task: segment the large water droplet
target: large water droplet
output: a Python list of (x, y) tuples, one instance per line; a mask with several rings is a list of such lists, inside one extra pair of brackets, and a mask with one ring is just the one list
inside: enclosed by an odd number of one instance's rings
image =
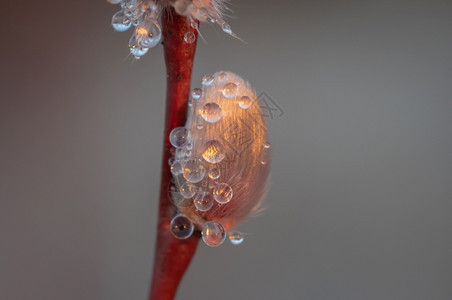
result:
[(215, 140), (211, 140), (204, 143), (203, 147), (202, 156), (207, 162), (212, 163), (218, 163), (222, 161), (224, 159), (225, 155), (224, 151), (223, 146), (219, 141)]
[(215, 201), (212, 194), (208, 193), (197, 193), (194, 199), (194, 204), (197, 210), (202, 211), (202, 212), (207, 211), (213, 207)]
[(242, 243), (244, 239), (244, 234), (238, 231), (232, 231), (228, 233), (229, 238), (230, 242), (234, 245), (238, 245)]
[(241, 96), (238, 102), (239, 107), (243, 109), (247, 109), (251, 106), (252, 102), (252, 99), (248, 96)]
[(227, 83), (223, 86), (222, 93), (225, 98), (231, 99), (236, 97), (237, 96), (238, 88), (236, 84), (231, 82), (230, 82), (228, 83)]
[(174, 147), (178, 148), (183, 146), (187, 144), (188, 142), (188, 135), (189, 131), (184, 127), (175, 127), (171, 132), (169, 138), (170, 142)]
[(131, 20), (124, 15), (124, 11), (122, 10), (113, 15), (112, 20), (112, 26), (116, 31), (121, 32), (127, 31), (131, 26)]
[(182, 165), (182, 170), (183, 176), (188, 182), (195, 183), (199, 182), (204, 178), (206, 171), (205, 167), (201, 160), (198, 158), (194, 158), (183, 162)]
[(172, 220), (170, 224), (171, 233), (177, 238), (180, 239), (185, 239), (189, 238), (192, 234), (194, 230), (194, 228), (193, 224), (189, 218), (184, 215), (180, 214), (177, 214)]
[(228, 34), (232, 34), (232, 32), (231, 28), (229, 24), (225, 22), (222, 22), (221, 26), (223, 31)]
[(213, 193), (214, 198), (218, 203), (223, 204), (227, 203), (232, 199), (233, 195), (233, 191), (231, 187), (228, 184), (224, 183), (220, 183), (215, 186)]
[(205, 224), (205, 225), (202, 231), (202, 238), (205, 244), (212, 247), (216, 247), (220, 245), (225, 241), (226, 235), (224, 227), (219, 223), (214, 221), (210, 221)]
[(220, 120), (222, 116), (222, 110), (220, 106), (218, 104), (214, 103), (208, 103), (206, 104), (205, 104), (201, 113), (202, 116), (204, 120), (210, 123), (214, 123)]

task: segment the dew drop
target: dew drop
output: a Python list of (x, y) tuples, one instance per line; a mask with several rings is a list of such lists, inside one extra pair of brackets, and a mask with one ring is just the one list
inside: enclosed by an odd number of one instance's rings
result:
[(263, 144), (264, 149), (269, 149), (271, 147), (271, 143), (267, 141)]
[(137, 27), (135, 32), (136, 38), (136, 39), (141, 47), (146, 48), (151, 48), (156, 46), (159, 42), (161, 38), (161, 30), (160, 26), (157, 21), (153, 20), (149, 21), (143, 22), (138, 26)]
[(227, 203), (232, 199), (233, 195), (233, 191), (231, 187), (228, 184), (224, 183), (220, 183), (215, 186), (213, 193), (214, 198), (218, 203), (223, 204)]
[(182, 165), (182, 172), (183, 176), (188, 182), (195, 183), (199, 182), (204, 178), (206, 171), (205, 167), (201, 160), (198, 158), (194, 158), (183, 162)]
[(251, 98), (247, 96), (243, 96), (239, 99), (238, 103), (239, 107), (243, 109), (247, 109), (251, 106), (252, 102)]
[(189, 131), (184, 127), (175, 127), (171, 132), (169, 138), (171, 145), (177, 148), (181, 147), (187, 144), (188, 142), (188, 135)]
[(189, 218), (184, 215), (180, 214), (177, 214), (172, 220), (170, 224), (171, 232), (173, 236), (179, 239), (185, 239), (189, 238), (192, 234), (194, 230), (194, 228), (193, 224)]
[(214, 221), (210, 221), (205, 223), (205, 225), (202, 231), (202, 238), (205, 244), (211, 247), (216, 247), (220, 245), (225, 241), (226, 235), (224, 227), (219, 223)]
[(230, 242), (234, 245), (238, 245), (242, 243), (244, 241), (244, 237), (243, 233), (242, 233), (238, 231), (232, 231), (228, 233)]
[(202, 94), (202, 90), (199, 88), (195, 88), (194, 90), (193, 88), (192, 94), (192, 98), (196, 100), (200, 99)]
[(221, 107), (217, 104), (212, 102), (204, 105), (203, 109), (201, 113), (202, 116), (204, 120), (210, 123), (214, 123), (220, 120), (222, 116), (222, 111)]
[(203, 145), (203, 149), (202, 156), (207, 162), (212, 163), (217, 163), (221, 162), (224, 158), (225, 156), (223, 146), (219, 141), (215, 140), (211, 140), (207, 142)]
[(223, 31), (228, 34), (232, 34), (232, 32), (231, 28), (229, 24), (225, 22), (224, 21), (221, 25)]
[(206, 74), (202, 79), (202, 84), (206, 86), (208, 86), (212, 84), (214, 80), (214, 77), (212, 75), (208, 74)]
[(129, 42), (129, 49), (132, 55), (133, 55), (137, 58), (138, 58), (144, 55), (148, 52), (149, 48), (145, 48), (141, 46), (140, 45), (136, 39), (135, 33), (131, 38)]
[(180, 163), (179, 162), (175, 162), (171, 165), (170, 169), (172, 174), (176, 176), (180, 175), (181, 173), (182, 175), (182, 167)]
[(171, 203), (172, 202), (175, 206), (180, 207), (187, 207), (191, 205), (192, 203), (191, 199), (189, 200), (183, 197), (179, 191), (177, 189), (174, 183), (172, 182), (170, 182), (168, 188), (168, 197)]
[(127, 31), (131, 26), (131, 20), (126, 17), (123, 10), (121, 10), (113, 15), (112, 20), (112, 26), (116, 31), (121, 32)]
[(202, 212), (207, 211), (212, 208), (213, 205), (215, 201), (211, 193), (197, 193), (194, 199), (194, 204), (197, 210), (202, 211)]
[(194, 33), (190, 31), (188, 32), (186, 32), (184, 36), (184, 41), (189, 44), (193, 44), (196, 40), (196, 37)]
[(218, 75), (218, 79), (221, 81), (225, 81), (227, 78), (228, 77), (226, 73), (223, 72)]
[(209, 171), (208, 175), (209, 177), (210, 178), (214, 180), (218, 179), (220, 176), (220, 169), (218, 168), (211, 168)]
[(228, 83), (227, 83), (223, 86), (222, 93), (225, 98), (231, 99), (236, 97), (237, 96), (238, 88), (236, 84), (231, 82), (230, 82)]
[(168, 164), (171, 166), (175, 161), (175, 158), (174, 157), (170, 157), (168, 160)]
[(180, 192), (183, 197), (189, 199), (187, 198), (191, 198), (195, 195), (196, 191), (196, 186), (192, 184), (189, 182), (185, 182), (180, 188)]

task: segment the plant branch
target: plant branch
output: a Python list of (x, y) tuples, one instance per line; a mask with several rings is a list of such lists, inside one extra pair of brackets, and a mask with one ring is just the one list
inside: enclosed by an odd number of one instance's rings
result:
[[(162, 23), (164, 51), (167, 73), (166, 117), (165, 122), (162, 165), (157, 234), (151, 290), (149, 300), (170, 300), (174, 299), (178, 286), (197, 248), (199, 238), (194, 235), (185, 240), (176, 239), (170, 232), (170, 222), (177, 212), (176, 208), (170, 201), (168, 197), (168, 185), (172, 177), (168, 164), (168, 160), (171, 156), (170, 150), (169, 133), (173, 128), (185, 125), (193, 62), (196, 48), (196, 41), (190, 45), (184, 41), (184, 35), (189, 28), (186, 18), (175, 13), (172, 8), (162, 14)], [(197, 30), (191, 29), (195, 34), (197, 38)]]

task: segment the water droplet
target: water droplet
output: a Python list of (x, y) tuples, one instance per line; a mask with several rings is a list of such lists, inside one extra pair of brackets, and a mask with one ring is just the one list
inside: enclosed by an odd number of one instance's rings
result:
[(238, 103), (239, 107), (243, 109), (247, 109), (251, 106), (252, 102), (252, 99), (250, 97), (246, 96), (242, 96), (239, 100)]
[(170, 157), (168, 160), (168, 164), (171, 166), (175, 161), (175, 158), (174, 157)]
[(144, 48), (151, 48), (157, 45), (159, 42), (161, 38), (161, 29), (157, 21), (152, 19), (148, 21), (143, 22), (137, 27), (135, 32), (136, 38), (140, 46)]
[(223, 31), (228, 34), (232, 34), (232, 32), (231, 28), (229, 24), (225, 22), (222, 22), (221, 26)]
[(271, 143), (267, 141), (263, 144), (264, 149), (269, 149), (271, 147)]
[(174, 183), (175, 182), (170, 182), (168, 186), (168, 197), (169, 199), (175, 206), (180, 207), (187, 207), (191, 205), (192, 203), (191, 199), (187, 199), (183, 197), (177, 189)]
[(185, 182), (180, 188), (180, 192), (183, 197), (186, 198), (191, 198), (195, 195), (196, 191), (196, 186), (188, 182)]
[(225, 81), (227, 78), (228, 77), (226, 73), (223, 72), (218, 75), (218, 79), (221, 81)]
[(183, 176), (188, 182), (195, 183), (199, 182), (204, 178), (206, 171), (205, 167), (201, 160), (198, 158), (194, 158), (183, 162), (182, 165), (182, 170)]
[(131, 26), (131, 20), (124, 15), (124, 11), (122, 10), (113, 15), (112, 20), (112, 26), (116, 31), (121, 32), (127, 31)]
[(212, 207), (214, 203), (215, 202), (213, 197), (212, 194), (208, 193), (197, 193), (194, 199), (194, 204), (197, 210), (202, 211), (202, 212), (207, 211), (212, 208)]
[(208, 175), (209, 177), (210, 178), (214, 180), (218, 179), (220, 176), (220, 169), (218, 168), (211, 168), (209, 171)]
[(234, 245), (238, 245), (242, 243), (244, 241), (244, 237), (243, 233), (242, 233), (238, 231), (232, 231), (228, 233), (230, 242)]
[(203, 145), (203, 149), (202, 156), (207, 162), (212, 163), (217, 163), (221, 162), (224, 158), (225, 156), (223, 146), (219, 141), (215, 140), (211, 140), (207, 142)]
[(184, 36), (184, 41), (189, 44), (191, 44), (195, 42), (196, 40), (196, 36), (193, 32), (189, 31), (190, 32), (186, 32)]
[(192, 151), (186, 148), (188, 147), (184, 146), (183, 147), (177, 148), (175, 156), (176, 161), (184, 161), (190, 158)]
[(199, 88), (194, 88), (192, 92), (192, 98), (196, 100), (200, 99), (202, 94), (202, 90)]
[(193, 148), (193, 147), (192, 143), (189, 142), (185, 147), (187, 148), (185, 149), (192, 150)]
[(185, 239), (189, 238), (192, 234), (194, 230), (194, 228), (193, 224), (189, 218), (184, 215), (180, 214), (177, 214), (172, 220), (170, 226), (171, 232), (173, 236), (179, 239)]
[(232, 199), (233, 195), (233, 191), (231, 187), (228, 184), (224, 183), (220, 183), (215, 186), (213, 193), (214, 198), (218, 203), (223, 204), (227, 203)]
[(202, 84), (206, 86), (207, 86), (211, 85), (214, 80), (214, 77), (211, 75), (210, 74), (206, 74), (202, 79)]
[(204, 105), (204, 106), (201, 114), (204, 120), (210, 123), (214, 123), (220, 120), (222, 116), (222, 110), (220, 106), (218, 104), (214, 103), (208, 103)]
[(228, 83), (227, 83), (223, 86), (222, 93), (225, 98), (231, 99), (236, 97), (237, 96), (238, 88), (236, 84), (231, 82), (230, 82)]
[(184, 127), (175, 127), (171, 132), (169, 138), (171, 145), (177, 148), (181, 147), (187, 144), (188, 142), (188, 135), (189, 131)]
[(202, 231), (202, 238), (205, 244), (212, 247), (216, 247), (220, 245), (225, 241), (226, 235), (224, 227), (219, 223), (214, 221), (210, 221), (205, 223), (205, 225)]
[(135, 33), (131, 38), (129, 42), (129, 47), (131, 54), (135, 56), (136, 57), (140, 57), (144, 55), (148, 52), (149, 48), (145, 48), (139, 45), (139, 44), (135, 37)]
[(176, 162), (173, 163), (170, 168), (172, 174), (176, 176), (177, 176), (181, 174), (182, 174), (182, 167), (180, 163), (176, 161)]

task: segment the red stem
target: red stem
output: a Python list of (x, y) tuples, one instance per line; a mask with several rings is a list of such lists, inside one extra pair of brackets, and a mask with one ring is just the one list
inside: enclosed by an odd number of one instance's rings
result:
[[(168, 184), (172, 177), (168, 164), (168, 160), (171, 156), (169, 138), (169, 133), (173, 128), (185, 125), (193, 62), (196, 48), (196, 42), (189, 44), (184, 41), (184, 35), (189, 29), (186, 18), (178, 15), (171, 9), (163, 14), (162, 19), (165, 59), (167, 71), (167, 87), (166, 110), (161, 181), (157, 235), (154, 263), (153, 276), (149, 300), (173, 300), (178, 286), (194, 254), (198, 244), (199, 238), (194, 235), (186, 240), (180, 240), (173, 237), (170, 231), (170, 222), (177, 212), (176, 208), (170, 201), (168, 197)], [(196, 30), (191, 29), (195, 34), (197, 38)]]

